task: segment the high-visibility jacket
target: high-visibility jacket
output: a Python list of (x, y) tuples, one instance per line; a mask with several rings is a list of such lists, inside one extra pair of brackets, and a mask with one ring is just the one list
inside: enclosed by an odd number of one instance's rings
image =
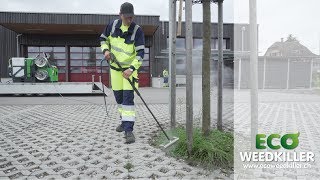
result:
[(168, 77), (169, 74), (167, 70), (165, 70), (167, 69), (163, 70), (163, 77)]
[[(123, 68), (130, 68), (134, 70), (138, 70), (142, 63), (144, 56), (145, 43), (144, 34), (141, 27), (133, 22), (131, 24), (126, 32), (122, 31), (122, 19), (117, 19), (106, 26), (105, 31), (101, 34), (100, 39), (101, 49), (104, 55), (107, 50), (114, 54), (116, 58)], [(118, 68), (118, 67), (115, 63), (111, 63), (111, 66)]]

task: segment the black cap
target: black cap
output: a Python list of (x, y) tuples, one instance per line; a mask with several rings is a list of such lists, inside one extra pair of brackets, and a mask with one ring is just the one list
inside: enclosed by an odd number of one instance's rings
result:
[(120, 14), (124, 15), (125, 17), (129, 17), (134, 16), (134, 8), (132, 4), (128, 2), (126, 2), (122, 4), (120, 8)]

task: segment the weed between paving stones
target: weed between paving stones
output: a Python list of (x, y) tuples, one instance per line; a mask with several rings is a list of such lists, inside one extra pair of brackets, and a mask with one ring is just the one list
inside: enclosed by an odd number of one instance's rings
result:
[[(170, 130), (167, 132), (169, 136), (174, 136), (179, 137), (180, 140), (173, 146), (166, 150), (166, 154), (173, 157), (180, 159), (184, 159), (189, 165), (194, 166), (199, 166), (205, 169), (223, 169), (227, 171), (232, 170), (233, 166), (234, 138), (232, 133), (228, 132), (223, 132), (216, 130), (211, 131), (209, 136), (207, 138), (203, 137), (200, 129), (198, 128), (194, 129), (193, 136), (193, 145), (192, 152), (190, 157), (188, 157), (187, 145), (186, 136), (186, 130), (182, 127), (172, 130)], [(163, 134), (157, 134), (150, 142), (151, 145), (157, 147), (161, 144), (167, 141)]]

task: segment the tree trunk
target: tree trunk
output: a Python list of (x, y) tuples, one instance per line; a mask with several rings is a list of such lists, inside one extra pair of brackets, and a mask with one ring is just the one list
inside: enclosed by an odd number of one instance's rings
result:
[(210, 4), (210, 0), (203, 0), (203, 45), (202, 66), (202, 117), (203, 115), (202, 124), (202, 131), (204, 135), (204, 136), (208, 136), (210, 131), (210, 78), (210, 67), (211, 45), (211, 17)]
[(192, 24), (192, 1), (185, 1), (186, 5), (185, 11), (186, 39), (186, 71), (187, 69), (186, 78), (186, 126), (187, 142), (187, 146), (189, 158), (192, 153), (193, 141), (193, 84), (192, 63), (192, 41), (193, 37)]

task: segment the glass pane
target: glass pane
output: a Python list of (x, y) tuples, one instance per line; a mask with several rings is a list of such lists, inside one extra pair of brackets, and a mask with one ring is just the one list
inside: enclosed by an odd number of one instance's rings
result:
[(143, 61), (142, 66), (149, 66), (149, 61)]
[(176, 62), (176, 64), (185, 64), (186, 63), (184, 59), (177, 59)]
[(203, 44), (203, 40), (201, 39), (193, 39), (193, 47), (194, 49), (198, 49), (202, 50)]
[(83, 59), (94, 59), (95, 61), (96, 57), (96, 53), (95, 52), (93, 53), (83, 53)]
[(97, 55), (95, 49), (95, 47), (90, 47), (89, 55), (89, 59), (94, 60), (95, 60)]
[(211, 49), (215, 49), (216, 51), (217, 47), (217, 39), (211, 39)]
[(176, 67), (176, 73), (180, 75), (184, 75), (186, 70), (186, 63), (185, 65), (184, 61), (180, 61), (182, 62), (178, 64), (177, 62)]
[(58, 67), (58, 73), (65, 73), (66, 71), (65, 67)]
[(149, 61), (149, 54), (145, 54), (144, 57), (144, 61)]
[(40, 54), (38, 53), (28, 53), (28, 57), (30, 58), (34, 58), (38, 55)]
[[(46, 52), (44, 53), (46, 57), (47, 57), (51, 60), (54, 60), (54, 55), (52, 51), (50, 52)], [(43, 55), (42, 51), (40, 55), (43, 56)]]
[(56, 60), (56, 65), (59, 66), (65, 66), (66, 64), (66, 60)]
[(227, 49), (227, 40), (225, 39), (223, 39), (223, 49)]
[(40, 52), (49, 52), (53, 51), (53, 47), (40, 47)]
[(138, 72), (143, 73), (148, 73), (149, 71), (149, 67), (147, 66), (141, 66), (138, 71)]
[(56, 60), (49, 58), (49, 64), (55, 66), (57, 66), (57, 64)]
[(81, 73), (81, 67), (70, 67), (71, 74), (72, 73)]
[(66, 59), (65, 53), (54, 53), (54, 58), (57, 59)]
[(89, 47), (82, 47), (84, 53), (85, 52), (90, 52), (90, 51)]
[(215, 49), (218, 49), (218, 39), (215, 39)]
[(176, 48), (179, 49), (185, 49), (185, 38), (176, 38)]
[[(103, 69), (102, 73), (109, 73), (109, 69)], [(109, 77), (105, 75), (105, 76), (101, 78), (109, 78)], [(100, 70), (99, 71), (100, 73)], [(103, 79), (103, 81), (104, 81), (104, 80)]]
[(96, 73), (97, 71), (96, 70), (96, 66), (90, 66), (86, 67), (83, 67), (82, 70), (83, 73)]
[[(211, 49), (213, 49), (217, 50), (218, 48), (218, 39), (214, 39), (212, 40), (211, 41)], [(227, 40), (225, 39), (223, 39), (223, 49), (226, 50), (227, 48)]]
[(53, 51), (56, 52), (65, 52), (65, 47), (53, 47)]
[(82, 66), (82, 60), (71, 60), (70, 62), (70, 66)]
[(100, 60), (104, 58), (104, 55), (102, 54), (97, 54), (96, 57), (96, 59)]
[[(95, 53), (96, 51), (96, 47), (89, 47), (90, 51), (89, 52)], [(98, 49), (100, 49), (99, 47)]]
[(70, 52), (82, 52), (82, 47), (70, 47)]
[(89, 59), (90, 57), (90, 55), (86, 53), (83, 53), (83, 59)]
[(149, 53), (149, 48), (145, 48), (145, 53)]
[(29, 46), (28, 48), (28, 52), (39, 52), (39, 47), (35, 47)]
[(100, 47), (96, 47), (96, 52), (98, 53), (102, 53), (102, 51)]
[(96, 60), (83, 60), (83, 66), (96, 66)]
[(82, 59), (82, 53), (70, 53), (70, 59)]
[[(101, 60), (96, 60), (96, 66), (99, 66), (99, 71), (100, 73)], [(107, 67), (110, 65), (105, 61), (103, 61), (102, 64), (102, 66)]]

